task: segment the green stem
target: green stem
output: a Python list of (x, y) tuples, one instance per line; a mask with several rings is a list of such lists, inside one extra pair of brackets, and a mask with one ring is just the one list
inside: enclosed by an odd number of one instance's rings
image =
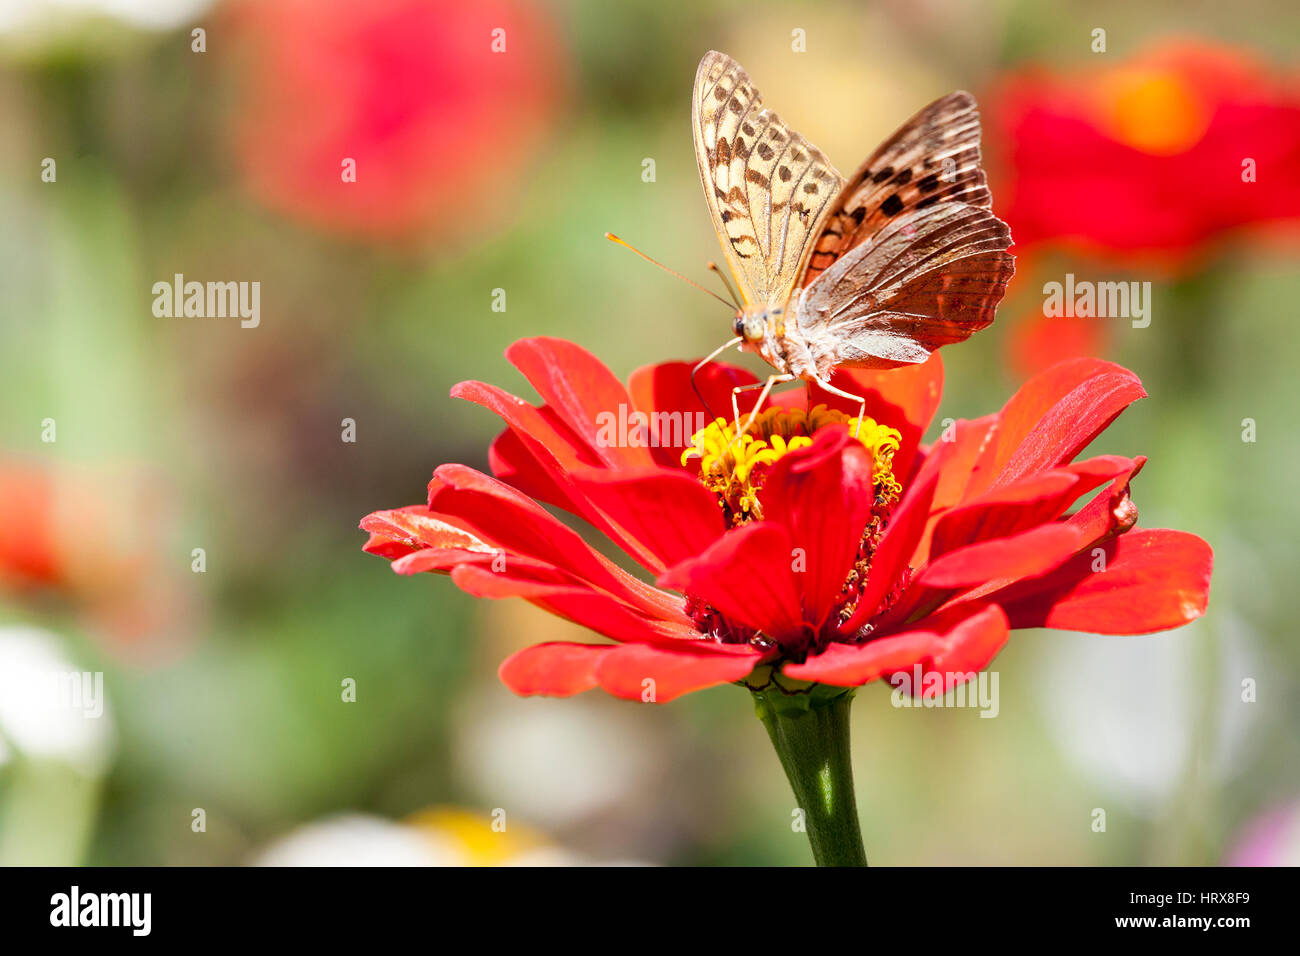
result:
[(803, 811), (804, 823), (817, 866), (867, 866), (867, 860), (861, 837), (854, 792), (849, 744), (849, 715), (854, 691), (822, 685), (804, 685), (801, 693), (785, 693), (773, 683), (768, 689), (753, 692), (756, 713), (763, 722), (792, 787), (799, 808)]

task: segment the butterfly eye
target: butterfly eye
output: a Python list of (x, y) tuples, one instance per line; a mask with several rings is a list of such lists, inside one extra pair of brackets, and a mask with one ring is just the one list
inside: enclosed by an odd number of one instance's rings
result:
[(744, 336), (744, 326), (745, 318), (743, 313), (737, 313), (733, 322), (733, 333), (738, 336)]

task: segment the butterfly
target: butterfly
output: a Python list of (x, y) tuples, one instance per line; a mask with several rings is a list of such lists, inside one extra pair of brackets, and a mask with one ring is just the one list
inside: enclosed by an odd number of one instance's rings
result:
[(777, 371), (764, 382), (737, 388), (731, 394), (738, 436), (742, 433), (736, 392), (762, 387), (750, 422), (775, 384), (802, 379), (865, 406), (865, 400), (830, 384), (836, 368), (887, 368), (924, 362), (936, 348), (963, 340), (990, 324), (1015, 268), (1009, 227), (991, 212), (991, 196), (981, 164), (979, 112), (973, 96), (958, 90), (926, 106), (891, 136), (846, 180), (817, 148), (766, 108), (749, 75), (729, 56), (712, 50), (701, 59), (694, 84), (692, 112), (695, 151), (709, 212), (740, 294), (733, 326), (735, 337), (699, 364), (698, 369), (734, 344), (759, 355)]

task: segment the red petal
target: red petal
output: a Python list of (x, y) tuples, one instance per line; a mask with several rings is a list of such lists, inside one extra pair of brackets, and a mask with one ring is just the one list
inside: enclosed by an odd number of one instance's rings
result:
[(659, 703), (665, 703), (684, 694), (718, 684), (736, 681), (747, 676), (762, 656), (750, 648), (730, 653), (716, 653), (703, 650), (693, 651), (673, 651), (637, 645), (626, 645), (599, 659), (595, 670), (600, 686), (613, 695), (625, 699)]
[(949, 690), (986, 666), (1002, 647), (1008, 637), (1008, 620), (997, 604), (979, 608), (963, 608), (958, 612), (935, 615), (925, 619), (909, 630), (881, 637), (861, 645), (832, 644), (823, 654), (810, 658), (803, 665), (786, 665), (784, 673), (797, 679), (819, 681), (839, 686), (857, 686), (882, 676), (903, 671), (920, 664), (923, 674), (933, 671), (943, 674), (943, 692)]
[[(1113, 459), (1116, 463), (1128, 460), (1131, 467), (1114, 479), (1109, 489), (1096, 497), (1077, 513), (1060, 524), (1076, 533), (1077, 539), (1070, 554), (1087, 549), (1116, 535), (1126, 533), (1137, 522), (1137, 510), (1129, 496), (1129, 482), (1140, 470), (1146, 459), (1140, 456), (1135, 460)], [(985, 583), (959, 596), (956, 600), (962, 602), (983, 598), (1027, 575), (987, 578)], [(951, 595), (940, 590), (920, 591), (909, 593), (911, 609), (924, 604), (937, 607)], [(1069, 466), (1073, 469), (1086, 466), (1090, 472), (1094, 467), (1105, 470), (1111, 467), (1102, 463), (1110, 459), (1099, 458)], [(1057, 549), (1071, 546), (1061, 539)], [(1043, 567), (1054, 567), (1055, 563), (1045, 561)]]
[(1009, 635), (1009, 621), (1002, 608), (995, 604), (986, 606), (971, 615), (967, 609), (962, 609), (961, 616), (940, 614), (920, 622), (924, 630), (934, 629), (942, 635), (930, 659), (930, 669), (944, 672), (958, 678), (951, 681), (945, 680), (944, 691), (962, 682), (959, 677), (960, 673), (982, 670), (990, 663), (1005, 643)]
[(537, 408), (518, 397), (494, 385), (471, 380), (458, 383), (450, 391), (451, 396), (472, 402), (488, 409), (498, 415), (516, 434), (527, 450), (554, 479), (557, 468), (561, 470), (583, 465), (599, 465), (603, 462), (586, 445), (583, 440), (568, 427), (552, 409), (545, 407)]
[(413, 553), (413, 549), (407, 545), (382, 535), (372, 533), (362, 548), (364, 552), (376, 555), (394, 561), (406, 557)]
[(928, 450), (923, 467), (928, 470), (942, 464), (933, 504), (935, 510), (950, 508), (966, 498), (967, 487), (974, 481), (978, 462), (988, 446), (993, 444), (998, 417), (994, 413), (975, 420), (956, 420)]
[(891, 515), (890, 521), (873, 557), (865, 588), (853, 615), (840, 629), (841, 634), (851, 635), (875, 616), (882, 601), (896, 585), (925, 529), (939, 476), (938, 469), (922, 472)]
[(1143, 455), (1133, 460), (1132, 468), (1126, 473), (1117, 476), (1108, 489), (1096, 497), (1068, 519), (1069, 523), (1084, 531), (1090, 543), (1128, 532), (1137, 521), (1137, 509), (1130, 497), (1129, 485), (1141, 470), (1147, 460)]
[[(525, 476), (524, 490), (585, 518), (605, 533), (638, 562), (653, 564), (653, 558), (633, 541), (625, 540), (573, 486), (571, 472), (577, 468), (602, 464), (601, 460), (548, 408), (539, 409), (496, 387), (478, 382), (461, 382), (451, 390), (452, 396), (474, 402), (494, 412), (506, 422), (522, 447), (535, 462), (535, 469), (528, 468), (519, 457), (511, 459), (511, 473)], [(512, 446), (507, 442), (496, 446), (499, 454), (512, 454)]]
[(596, 686), (595, 667), (601, 656), (614, 649), (612, 645), (587, 645), (564, 642), (551, 642), (530, 646), (512, 655), (501, 664), (498, 673), (501, 680), (511, 691), (522, 696), (539, 695), (561, 697), (569, 697)]
[(792, 547), (802, 549), (804, 571), (795, 571), (803, 596), (804, 620), (817, 631), (839, 602), (842, 586), (854, 562), (864, 529), (871, 515), (874, 498), (872, 457), (860, 443), (851, 437), (846, 427), (824, 428), (815, 435), (811, 446), (791, 452), (778, 461), (765, 478), (761, 495), (765, 520), (778, 521), (786, 527)]
[(1089, 540), (1086, 533), (1065, 523), (1049, 523), (1015, 534), (981, 542), (949, 551), (923, 568), (916, 578), (916, 586), (930, 588), (966, 588), (1004, 579), (1014, 581), (1044, 573), (1058, 566), (1072, 556)]
[(592, 354), (574, 343), (558, 338), (538, 337), (515, 342), (506, 351), (506, 356), (525, 376), (546, 402), (599, 459), (611, 467), (634, 467), (654, 464), (648, 448), (603, 441), (601, 423), (605, 416), (626, 420), (633, 409), (629, 395), (620, 381)]
[(1006, 609), (1013, 627), (1048, 627), (1104, 634), (1142, 634), (1178, 627), (1202, 615), (1207, 607), (1213, 560), (1212, 548), (1202, 539), (1189, 533), (1167, 530), (1136, 530), (1098, 546), (1105, 556), (1105, 570), (1093, 572), (1094, 550), (1086, 550), (1054, 572), (1036, 580), (1017, 583), (991, 596)]
[(586, 497), (626, 533), (640, 543), (661, 562), (660, 567), (668, 567), (701, 554), (724, 532), (725, 526), (716, 496), (684, 471), (656, 467), (614, 473), (592, 469), (583, 470), (575, 475), (575, 481)]
[(1102, 483), (1131, 472), (1134, 466), (1134, 460), (1117, 456), (1102, 456), (1056, 469), (1047, 470), (997, 488), (945, 513), (937, 522), (930, 551), (931, 560), (950, 551), (979, 541), (1008, 536), (1056, 519), (1078, 498)]
[(996, 433), (978, 464), (980, 471), (966, 491), (966, 499), (991, 487), (1005, 486), (1029, 474), (1068, 463), (1132, 402), (1147, 395), (1136, 375), (1120, 366), (1095, 359), (1075, 359), (1060, 363), (1034, 377), (1020, 388), (999, 414)]
[(489, 447), (488, 456), (489, 469), (494, 476), (534, 499), (556, 505), (575, 514), (581, 514), (582, 503), (574, 499), (570, 491), (557, 482), (550, 471), (539, 462), (536, 456), (512, 428), (507, 428), (499, 434)]
[(491, 552), (493, 548), (468, 531), (458, 527), (441, 515), (436, 515), (422, 504), (397, 509), (375, 512), (362, 519), (360, 528), (372, 533), (371, 541), (386, 539), (404, 545), (407, 553), (412, 549), (427, 548), (443, 548)]
[[(907, 482), (921, 438), (933, 418), (942, 394), (944, 375), (942, 360), (935, 352), (925, 363), (884, 370), (846, 369), (838, 371), (832, 376), (831, 384), (847, 392), (867, 398), (865, 413), (877, 422), (899, 430), (903, 438), (894, 460), (894, 471), (899, 480)], [(812, 383), (808, 389), (808, 408), (823, 403), (852, 415), (858, 414), (858, 403), (826, 392)]]
[(576, 532), (561, 523), (532, 500), (501, 482), (465, 466), (455, 464), (439, 466), (430, 485), (430, 509), (454, 514), (486, 541), (507, 551), (542, 560), (603, 588), (632, 604), (647, 607), (647, 586), (621, 571), (589, 547)]
[(548, 563), (498, 550), (486, 553), (456, 549), (426, 548), (406, 555), (393, 561), (392, 568), (397, 573), (407, 575), (424, 572), (449, 573), (456, 568), (465, 565), (496, 568), (509, 569), (509, 575), (526, 577), (530, 580), (544, 580), (573, 584), (578, 580), (572, 575), (559, 569)]
[(477, 597), (494, 598), (521, 597), (551, 613), (620, 642), (665, 643), (700, 639), (700, 635), (686, 624), (672, 624), (649, 618), (606, 595), (580, 585), (548, 583), (526, 573), (497, 573), (477, 566), (463, 565), (452, 570), (452, 581), (465, 592)]
[(840, 686), (858, 686), (888, 674), (907, 669), (924, 657), (934, 643), (934, 635), (929, 633), (912, 632), (886, 636), (858, 645), (833, 643), (820, 655), (809, 657), (803, 664), (786, 664), (782, 672), (793, 679), (822, 682)]
[[(628, 385), (634, 407), (650, 417), (651, 453), (662, 466), (680, 467), (680, 453), (690, 445), (693, 434), (719, 416), (729, 421), (732, 416), (731, 396), (733, 387), (752, 384), (758, 380), (748, 371), (718, 362), (711, 363), (700, 370), (695, 382), (708, 405), (702, 404), (689, 379), (695, 362), (669, 362), (641, 367), (632, 373)], [(740, 393), (737, 404), (743, 414), (750, 411), (757, 399), (757, 392)], [(675, 417), (666, 420), (655, 413), (668, 413)]]
[(748, 523), (725, 534), (701, 555), (670, 568), (658, 579), (659, 586), (677, 589), (705, 601), (726, 617), (748, 627), (761, 630), (775, 639), (802, 633), (804, 629), (799, 594), (792, 569), (792, 547), (786, 529), (779, 524), (761, 521)]
[(1068, 506), (1069, 500), (1063, 501), (1053, 514), (1045, 518), (1029, 519), (1048, 510), (1047, 505), (1055, 506), (1077, 483), (1076, 477), (1055, 468), (1022, 480), (1004, 490), (991, 492), (977, 497), (970, 502), (942, 513), (935, 521), (927, 559), (931, 561), (948, 552), (983, 540), (1006, 536), (1055, 518)]

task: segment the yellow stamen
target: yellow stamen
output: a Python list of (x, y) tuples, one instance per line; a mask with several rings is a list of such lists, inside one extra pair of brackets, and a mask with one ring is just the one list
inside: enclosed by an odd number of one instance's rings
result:
[(720, 418), (692, 436), (693, 446), (684, 452), (681, 459), (683, 465), (698, 459), (701, 482), (715, 493), (736, 524), (752, 517), (761, 517), (758, 496), (767, 467), (791, 451), (812, 445), (812, 436), (819, 428), (843, 423), (871, 455), (874, 463), (873, 478), (876, 496), (885, 502), (895, 502), (902, 488), (892, 473), (893, 456), (899, 447), (901, 436), (897, 430), (877, 423), (864, 415), (859, 426), (858, 419), (820, 404), (810, 411), (772, 407), (756, 416), (746, 433), (736, 440), (735, 424)]

